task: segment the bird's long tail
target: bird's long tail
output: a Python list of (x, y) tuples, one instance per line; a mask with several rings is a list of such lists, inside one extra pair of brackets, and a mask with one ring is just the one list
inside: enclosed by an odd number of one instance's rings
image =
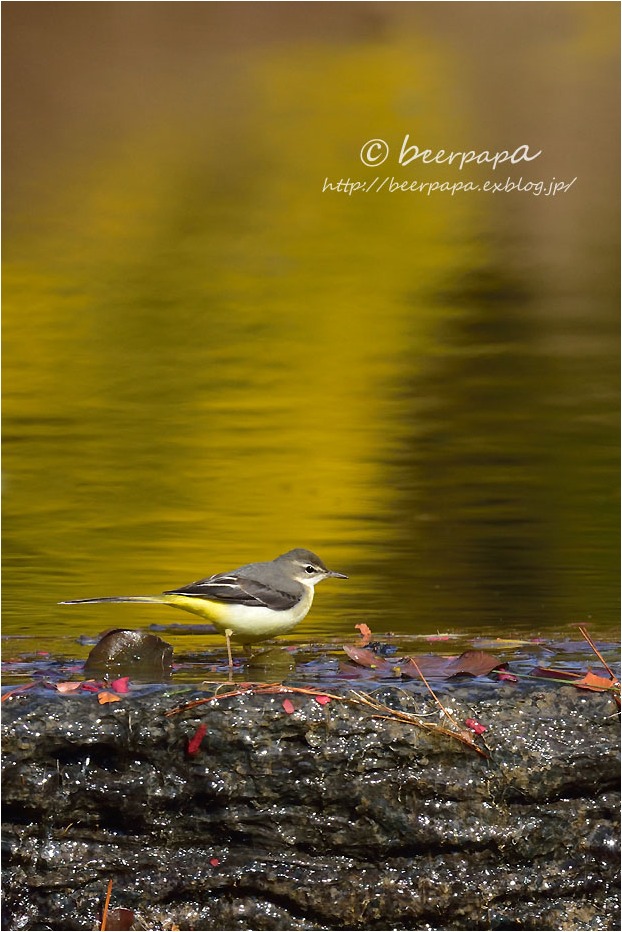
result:
[(62, 601), (58, 604), (68, 605), (90, 603), (115, 602), (124, 602), (161, 603), (166, 605), (171, 600), (165, 595), (157, 596), (128, 596), (106, 597), (71, 600)]

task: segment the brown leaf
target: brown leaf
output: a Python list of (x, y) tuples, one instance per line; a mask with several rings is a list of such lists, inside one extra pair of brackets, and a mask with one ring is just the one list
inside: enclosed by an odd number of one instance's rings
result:
[(362, 638), (361, 646), (364, 647), (371, 641), (372, 635), (371, 629), (364, 623), (355, 625), (355, 628), (359, 630)]
[(486, 675), (499, 666), (503, 665), (503, 661), (494, 655), (480, 650), (469, 650), (460, 655), (452, 665), (453, 672), (450, 675), (467, 674), (474, 676)]
[(421, 680), (421, 673), (427, 678), (447, 678), (452, 675), (448, 670), (450, 662), (456, 658), (449, 657), (449, 658), (436, 655), (417, 655), (411, 658), (407, 658), (404, 662), (399, 665), (399, 670), (403, 676)]
[(372, 651), (361, 647), (357, 647), (348, 645), (343, 645), (344, 652), (358, 665), (388, 672), (392, 670), (394, 664), (389, 663), (384, 659), (380, 657)]
[(106, 928), (107, 932), (127, 932), (127, 930), (131, 930), (134, 922), (134, 911), (130, 909), (121, 907), (117, 907), (113, 909), (109, 909), (107, 916)]
[(420, 678), (419, 669), (426, 678), (447, 679), (454, 676), (467, 674), (475, 677), (488, 674), (497, 667), (501, 666), (503, 661), (493, 655), (480, 651), (469, 650), (458, 656), (443, 657), (435, 655), (423, 655), (410, 658), (399, 666), (403, 675), (413, 678)]

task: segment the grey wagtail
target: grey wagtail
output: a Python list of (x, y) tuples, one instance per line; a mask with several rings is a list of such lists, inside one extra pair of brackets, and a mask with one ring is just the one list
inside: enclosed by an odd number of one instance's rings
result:
[(121, 596), (70, 600), (59, 604), (75, 604), (109, 602), (136, 602), (166, 604), (190, 612), (210, 621), (226, 637), (229, 666), (232, 670), (231, 638), (241, 641), (244, 646), (289, 632), (306, 616), (312, 605), (315, 584), (327, 578), (349, 578), (344, 574), (329, 570), (318, 556), (306, 549), (294, 549), (269, 562), (250, 563), (230, 572), (221, 573), (154, 596)]

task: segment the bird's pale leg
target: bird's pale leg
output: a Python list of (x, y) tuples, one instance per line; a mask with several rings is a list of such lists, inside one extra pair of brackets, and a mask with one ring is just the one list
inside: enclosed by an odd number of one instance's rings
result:
[(232, 681), (233, 673), (233, 661), (231, 647), (231, 637), (234, 632), (230, 629), (225, 629), (225, 633), (227, 649), (229, 669), (230, 681)]

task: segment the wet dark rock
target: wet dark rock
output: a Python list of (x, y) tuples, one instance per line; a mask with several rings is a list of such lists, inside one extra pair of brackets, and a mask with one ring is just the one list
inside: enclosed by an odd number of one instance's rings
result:
[[(543, 689), (458, 687), (442, 701), (460, 723), (470, 717), (486, 725), (487, 760), (460, 743), (398, 721), (373, 718), (364, 706), (335, 700), (321, 707), (310, 695), (289, 694), (296, 711), (287, 715), (281, 694), (227, 698), (168, 717), (164, 713), (202, 693), (166, 689), (135, 691), (110, 706), (100, 706), (93, 694), (22, 693), (5, 702), (3, 759), (5, 903), (4, 929), (93, 929), (97, 924), (108, 881), (113, 880), (111, 906), (135, 910), (135, 928), (199, 930), (358, 929), (450, 930), (481, 929), (619, 929), (619, 728), (612, 699), (607, 695), (549, 686)], [(425, 722), (443, 722), (435, 702), (389, 687), (377, 692), (392, 707), (426, 714)], [(195, 753), (189, 753), (189, 742), (201, 724), (208, 727)]]
[(172, 672), (173, 647), (158, 636), (138, 630), (124, 629), (115, 629), (106, 633), (91, 650), (85, 665), (85, 673), (89, 674), (104, 675), (111, 678), (130, 675), (135, 681), (150, 682), (164, 682), (169, 680)]

